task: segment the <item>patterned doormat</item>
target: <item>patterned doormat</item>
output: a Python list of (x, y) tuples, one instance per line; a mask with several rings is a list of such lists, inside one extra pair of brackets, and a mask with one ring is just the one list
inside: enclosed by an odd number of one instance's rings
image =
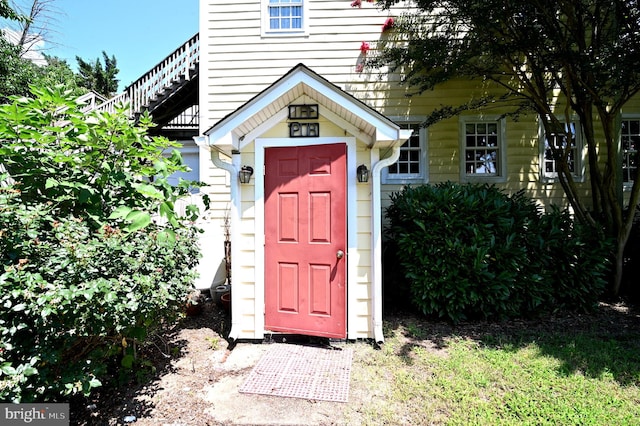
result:
[(268, 351), (263, 355), (239, 389), (240, 393), (249, 393), (327, 401), (344, 402), (348, 401), (350, 374), (353, 355), (352, 349), (334, 349), (286, 344), (272, 344)]

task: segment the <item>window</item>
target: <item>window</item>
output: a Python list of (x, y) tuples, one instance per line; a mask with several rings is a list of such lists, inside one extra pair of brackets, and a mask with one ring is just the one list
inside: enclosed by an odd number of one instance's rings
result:
[(426, 136), (427, 132), (425, 128), (421, 128), (417, 123), (406, 124), (406, 127), (413, 130), (411, 137), (401, 146), (399, 160), (384, 170), (383, 175), (383, 182), (390, 184), (397, 184), (417, 182), (424, 183), (427, 177), (426, 148)]
[(547, 137), (541, 128), (542, 139), (544, 142), (541, 163), (542, 177), (544, 181), (550, 182), (558, 178), (558, 170), (552, 147), (559, 148), (563, 150), (569, 149), (567, 160), (569, 169), (574, 178), (582, 178), (582, 171), (581, 156), (582, 148), (579, 125), (575, 122), (567, 123), (560, 121), (565, 128), (553, 133)]
[(471, 117), (461, 117), (461, 158), (462, 164), (461, 181), (503, 181), (505, 173), (504, 120), (482, 120)]
[(631, 186), (637, 177), (638, 157), (638, 148), (640, 145), (640, 118), (632, 119), (622, 119), (621, 126), (622, 162), (622, 168), (623, 182), (625, 186)]
[(305, 32), (305, 6), (302, 0), (263, 0), (264, 7), (263, 14), (263, 35), (298, 35)]

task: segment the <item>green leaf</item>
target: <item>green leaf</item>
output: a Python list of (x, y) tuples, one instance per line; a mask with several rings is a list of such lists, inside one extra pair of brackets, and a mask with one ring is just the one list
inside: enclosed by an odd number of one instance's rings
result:
[(176, 237), (175, 233), (171, 230), (164, 230), (160, 232), (159, 231), (157, 238), (159, 243), (167, 243), (171, 245), (175, 244), (176, 242)]
[(109, 217), (109, 219), (123, 219), (127, 217), (132, 211), (133, 210), (129, 207), (125, 206), (120, 206), (114, 210)]
[(94, 378), (90, 380), (89, 383), (90, 388), (93, 388), (102, 386), (102, 385), (101, 381), (95, 378)]
[(19, 303), (21, 304), (14, 305), (12, 308), (13, 311), (17, 311), (16, 312), (25, 310), (27, 306), (25, 303)]
[(161, 200), (164, 199), (164, 194), (155, 187), (153, 185), (147, 184), (141, 184), (137, 186), (136, 190), (143, 195), (147, 196), (148, 197)]
[(27, 366), (23, 369), (22, 373), (26, 376), (29, 376), (34, 375), (38, 373), (38, 371), (35, 367), (31, 366)]
[(125, 228), (128, 232), (134, 232), (138, 230), (142, 229), (149, 225), (151, 221), (151, 217), (149, 213), (137, 210), (133, 210), (127, 215), (126, 220), (131, 223)]
[(6, 375), (15, 375), (16, 373), (16, 369), (13, 367), (12, 366), (10, 362), (4, 362), (0, 367), (0, 372), (1, 372)]
[(48, 189), (59, 186), (59, 182), (55, 179), (51, 178), (47, 178), (45, 185), (45, 189)]
[(147, 336), (147, 329), (144, 327), (135, 327), (131, 329), (130, 336), (136, 339), (140, 340), (144, 340)]
[(160, 215), (166, 217), (168, 217), (173, 214), (174, 210), (173, 209), (173, 204), (165, 201), (166, 202), (161, 203), (159, 209)]
[(131, 369), (135, 360), (133, 355), (129, 354), (128, 354), (124, 356), (121, 361), (121, 364), (124, 368)]

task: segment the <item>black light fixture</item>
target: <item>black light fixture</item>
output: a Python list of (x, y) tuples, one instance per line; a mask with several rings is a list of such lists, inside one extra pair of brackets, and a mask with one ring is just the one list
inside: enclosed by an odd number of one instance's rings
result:
[(240, 170), (238, 175), (239, 177), (240, 183), (245, 184), (250, 182), (250, 179), (253, 173), (253, 168), (249, 166), (242, 166)]
[(358, 182), (363, 183), (364, 183), (368, 182), (369, 178), (369, 171), (365, 165), (361, 164), (357, 169), (357, 178)]

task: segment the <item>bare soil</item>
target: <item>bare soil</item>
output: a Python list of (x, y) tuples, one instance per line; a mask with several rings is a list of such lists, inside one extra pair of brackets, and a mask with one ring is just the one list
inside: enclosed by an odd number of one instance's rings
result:
[[(371, 341), (331, 342), (327, 340), (299, 337), (300, 344), (347, 345), (354, 350), (349, 403), (340, 403), (265, 396), (239, 393), (238, 389), (269, 344), (276, 341), (275, 336), (260, 342), (240, 342), (231, 348), (226, 340), (230, 325), (229, 313), (209, 300), (203, 303), (199, 315), (186, 317), (141, 350), (142, 358), (149, 360), (149, 368), (140, 371), (120, 388), (101, 389), (89, 398), (78, 399), (71, 404), (71, 424), (86, 425), (215, 425), (322, 425), (361, 424), (369, 421), (378, 404), (388, 397), (384, 376), (384, 366), (375, 363), (373, 353), (379, 350)], [(601, 309), (591, 315), (563, 314), (541, 321), (477, 322), (454, 325), (444, 322), (432, 321), (405, 312), (385, 313), (385, 334), (392, 334), (401, 341), (393, 355), (405, 356), (415, 345), (446, 354), (446, 339), (453, 335), (477, 339), (490, 335), (525, 331), (534, 335), (540, 331), (595, 330), (609, 336), (640, 329), (640, 316), (624, 304), (602, 304)]]

